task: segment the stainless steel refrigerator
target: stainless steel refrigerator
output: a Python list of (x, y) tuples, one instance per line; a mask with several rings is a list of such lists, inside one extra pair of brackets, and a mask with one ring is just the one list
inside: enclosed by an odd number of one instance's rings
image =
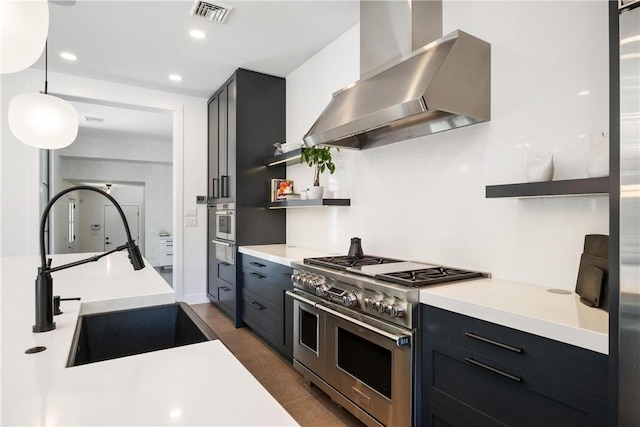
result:
[[(612, 236), (617, 235), (614, 250), (618, 252), (612, 261), (617, 262), (619, 267), (616, 272), (616, 284), (612, 288), (618, 303), (618, 310), (611, 310), (610, 347), (611, 367), (610, 400), (610, 425), (627, 426), (640, 426), (640, 0), (620, 0), (617, 4), (617, 10), (612, 10), (610, 23), (612, 28), (617, 24), (618, 38), (613, 33), (611, 49), (616, 58), (612, 58), (612, 127), (611, 212)], [(616, 79), (618, 84), (617, 93), (615, 87)]]

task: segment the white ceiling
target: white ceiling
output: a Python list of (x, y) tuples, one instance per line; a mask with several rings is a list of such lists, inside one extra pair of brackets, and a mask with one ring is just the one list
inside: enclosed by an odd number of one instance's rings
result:
[[(216, 24), (190, 14), (194, 1), (101, 1), (79, 0), (72, 6), (50, 5), (49, 54), (49, 70), (69, 74), (204, 97), (209, 97), (238, 67), (284, 77), (359, 21), (359, 1), (311, 1), (301, 0), (279, 1), (242, 1), (224, 0), (225, 4), (235, 7), (224, 24)], [(200, 29), (208, 35), (205, 39), (197, 40), (189, 36), (190, 29)], [(79, 58), (74, 62), (65, 61), (58, 55), (63, 51), (72, 52)], [(180, 83), (168, 80), (168, 74), (179, 74), (183, 78)], [(42, 57), (35, 67), (45, 68)]]

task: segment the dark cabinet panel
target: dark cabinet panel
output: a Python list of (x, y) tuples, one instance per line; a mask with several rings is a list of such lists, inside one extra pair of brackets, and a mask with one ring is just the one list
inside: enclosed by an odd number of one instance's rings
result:
[(607, 359), (605, 355), (552, 340), (434, 307), (430, 307), (427, 311), (428, 318), (424, 326), (430, 337), (446, 341), (452, 344), (472, 350), (513, 365), (601, 398), (606, 398), (607, 386)]
[[(235, 203), (235, 251), (238, 246), (282, 243), (286, 242), (286, 213), (272, 211), (264, 208), (264, 195), (271, 179), (286, 177), (286, 165), (270, 168), (263, 167), (263, 158), (274, 152), (273, 143), (285, 141), (285, 79), (239, 68), (210, 99), (208, 107), (208, 204), (212, 206), (218, 203)], [(242, 326), (242, 295), (241, 268), (237, 262), (233, 265), (215, 260), (215, 246), (209, 243), (208, 264), (208, 297), (233, 319), (237, 328)], [(233, 299), (229, 291), (221, 290), (229, 285), (235, 285), (235, 294)], [(215, 238), (210, 231), (215, 222), (210, 222), (209, 242)]]
[(218, 156), (219, 134), (219, 96), (215, 96), (209, 101), (208, 108), (208, 199), (216, 199), (220, 197), (219, 192), (219, 175)]
[(236, 284), (236, 265), (232, 264), (218, 260), (217, 263), (217, 277), (229, 283)]
[(291, 359), (293, 348), (293, 300), (286, 296), (286, 291), (293, 288), (291, 281), (292, 268), (244, 254), (239, 254), (242, 259), (243, 303), (243, 321), (251, 327), (253, 331), (267, 342), (271, 346), (286, 357)]
[(218, 300), (224, 311), (231, 315), (235, 312), (236, 308), (236, 286), (223, 280), (219, 279), (217, 280), (218, 290)]
[(531, 427), (543, 425), (548, 427), (601, 426), (606, 424), (606, 378), (606, 356), (576, 347), (437, 308), (423, 305), (421, 309), (422, 342), (421, 349), (421, 396), (417, 397), (416, 403), (421, 409), (418, 414), (419, 424), (429, 426), (443, 425), (460, 426), (516, 426)]

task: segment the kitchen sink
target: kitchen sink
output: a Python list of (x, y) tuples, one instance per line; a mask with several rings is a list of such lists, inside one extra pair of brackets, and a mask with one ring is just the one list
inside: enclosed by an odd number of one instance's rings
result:
[(185, 302), (178, 303), (79, 316), (74, 335), (73, 342), (66, 367), (71, 367), (123, 357), (218, 339), (217, 337), (198, 315)]

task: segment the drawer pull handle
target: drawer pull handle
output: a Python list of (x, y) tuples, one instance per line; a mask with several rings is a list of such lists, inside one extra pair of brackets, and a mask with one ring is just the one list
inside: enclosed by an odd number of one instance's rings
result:
[(515, 347), (502, 343), (493, 340), (488, 338), (477, 335), (473, 333), (467, 332), (465, 332), (465, 336), (484, 342), (518, 353), (522, 353), (523, 352), (522, 348)]
[(522, 378), (515, 376), (495, 368), (485, 364), (477, 361), (471, 358), (465, 358), (464, 360), (468, 363), (490, 371), (505, 377), (511, 380), (518, 382), (522, 382)]
[(250, 302), (250, 305), (257, 309), (257, 310), (261, 310), (265, 309), (265, 307), (256, 302)]
[(249, 262), (249, 264), (257, 267), (262, 268), (266, 267), (266, 265), (256, 262)]
[(220, 265), (224, 267), (230, 266), (232, 264), (225, 262), (219, 262)]
[(249, 273), (253, 276), (259, 278), (257, 279), (262, 279), (266, 277), (266, 276), (260, 274), (255, 272), (251, 272), (253, 273)]
[(225, 286), (221, 286), (223, 287), (220, 287), (220, 289), (226, 292), (226, 291), (230, 291), (231, 289)]
[(174, 254), (170, 253), (167, 253), (164, 255), (168, 256), (172, 256)]

